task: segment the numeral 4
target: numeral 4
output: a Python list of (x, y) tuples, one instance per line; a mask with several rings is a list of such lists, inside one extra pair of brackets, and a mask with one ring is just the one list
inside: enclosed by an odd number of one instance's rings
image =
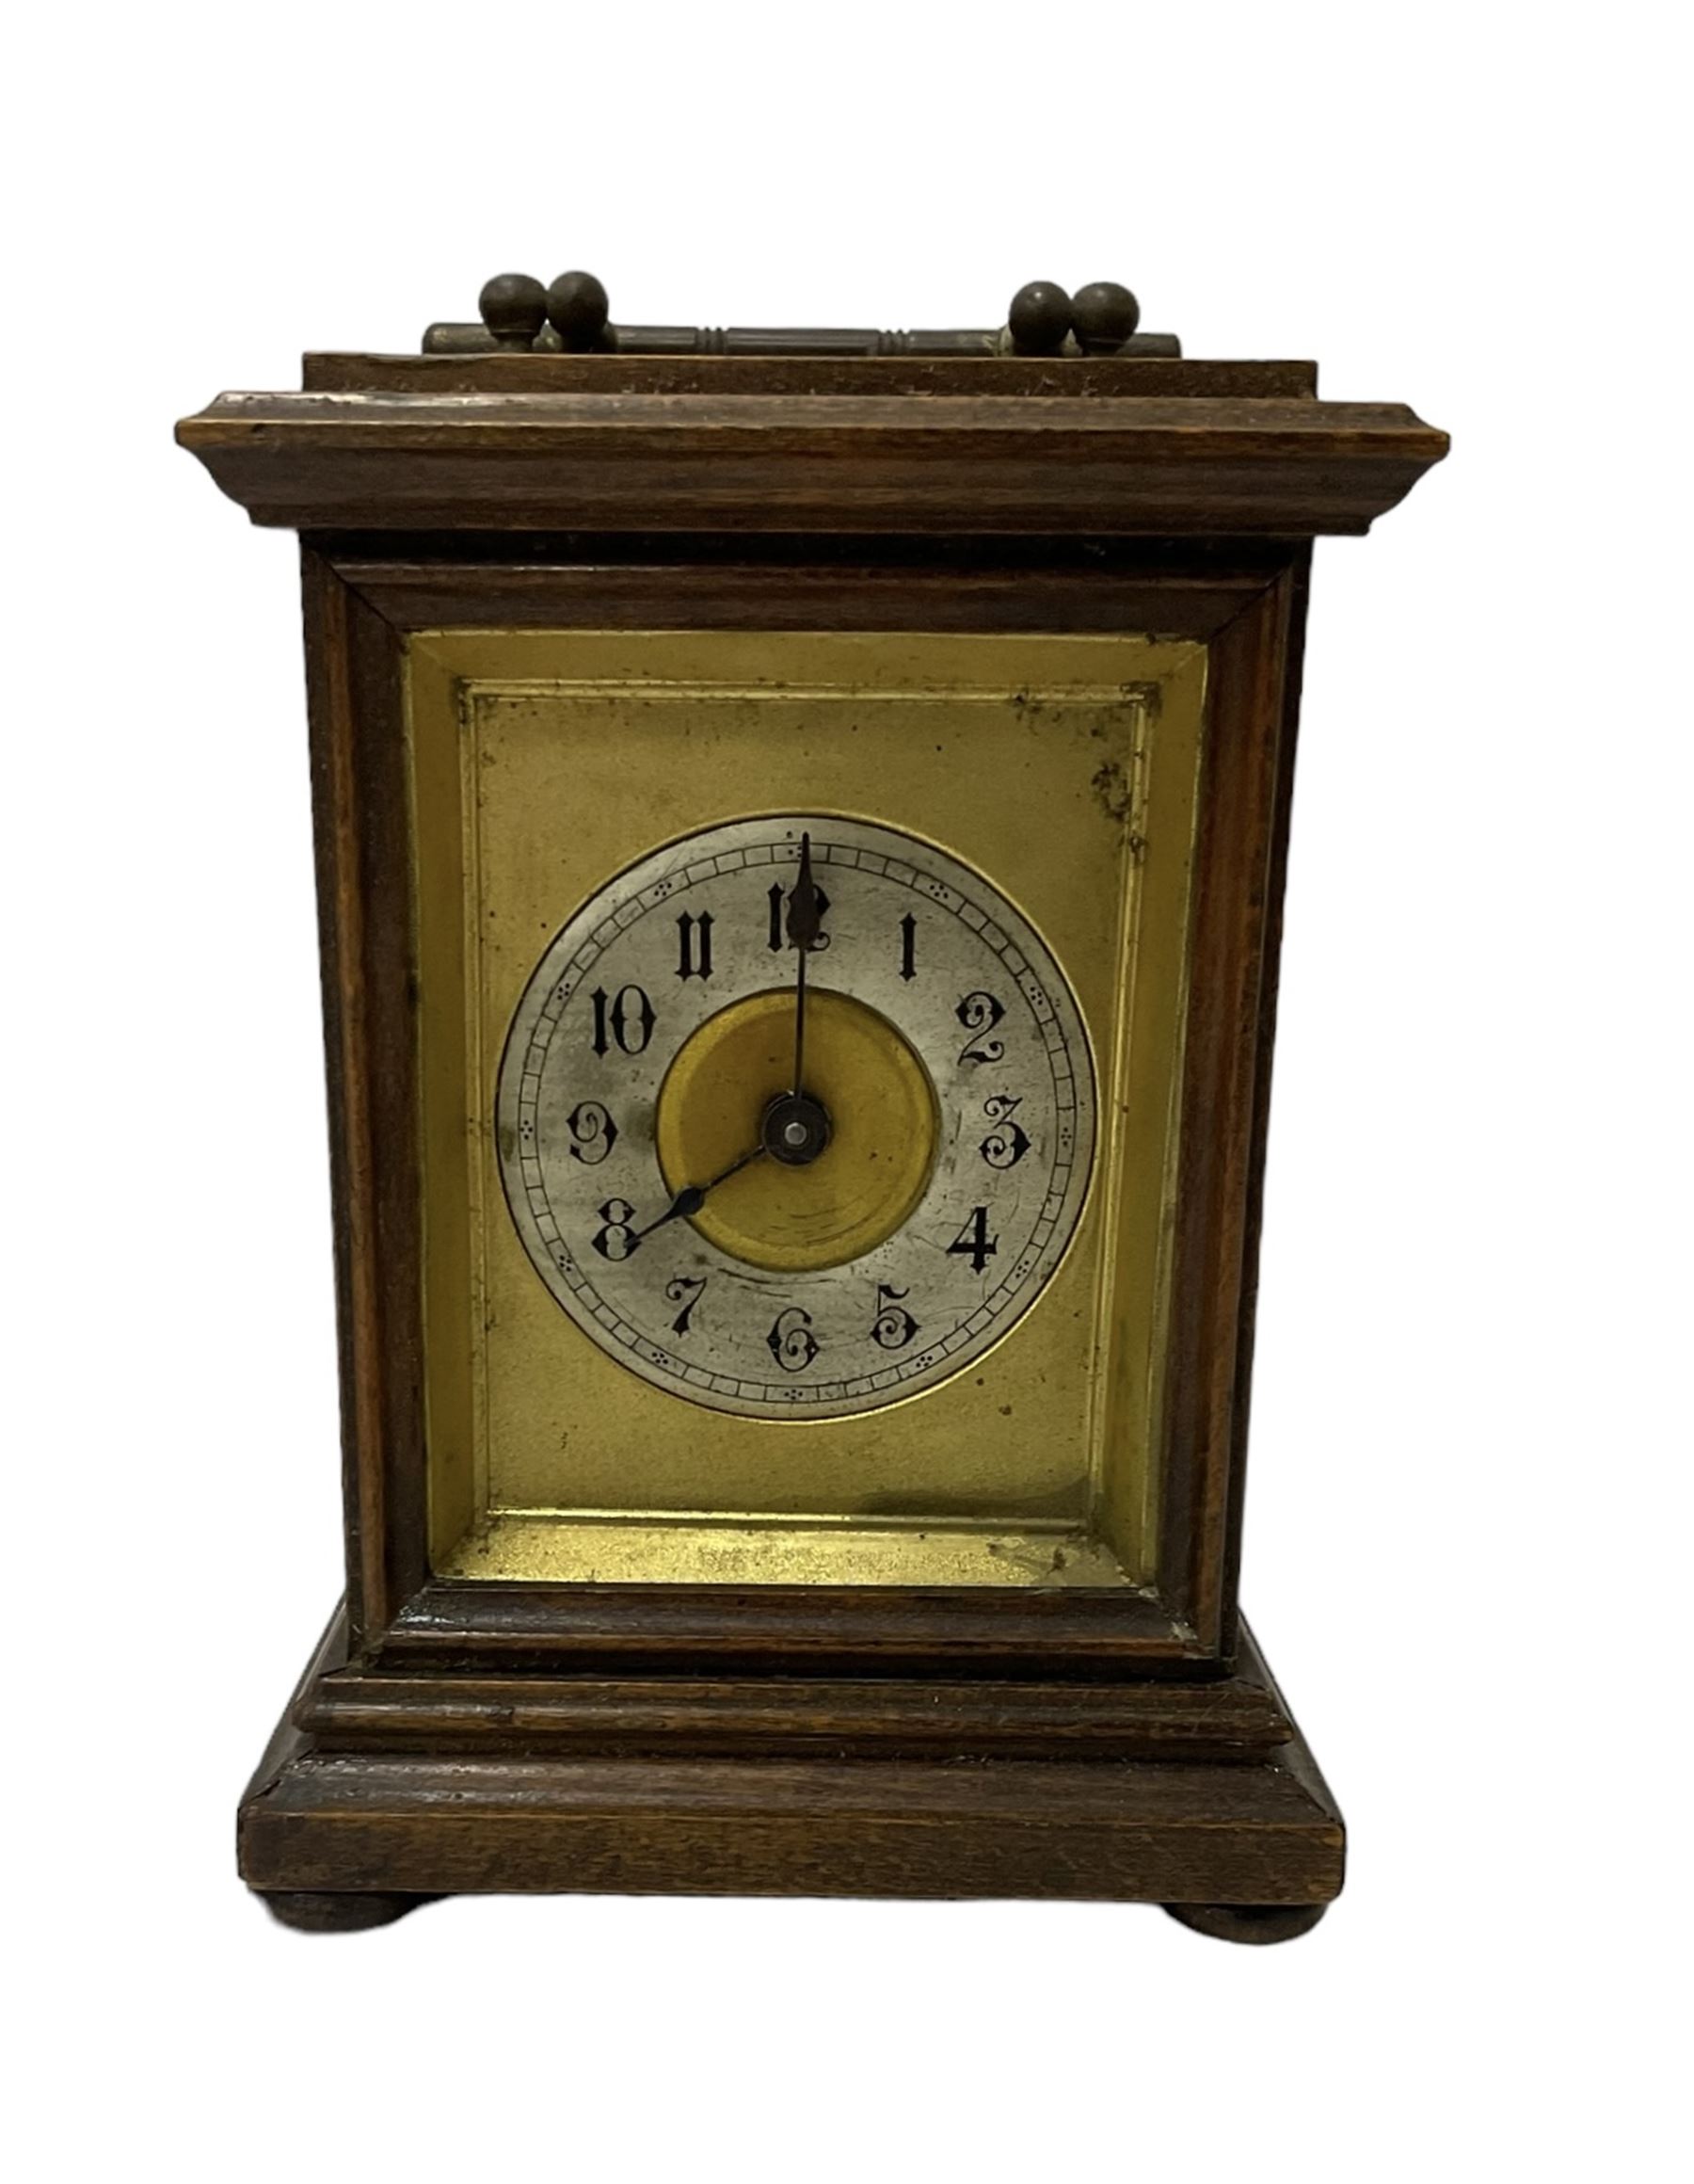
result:
[(967, 1256), (970, 1260), (972, 1271), (980, 1276), (983, 1272), (988, 1259), (998, 1253), (998, 1238), (988, 1235), (988, 1208), (984, 1205), (978, 1205), (957, 1237), (947, 1248), (949, 1255)]

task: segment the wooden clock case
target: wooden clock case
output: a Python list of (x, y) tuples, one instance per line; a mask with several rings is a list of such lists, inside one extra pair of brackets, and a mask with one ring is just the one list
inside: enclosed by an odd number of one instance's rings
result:
[[(336, 1229), (348, 1589), (240, 1806), (240, 1871), (289, 1924), (327, 1931), (378, 1923), (442, 1892), (585, 1890), (1135, 1899), (1232, 1939), (1274, 1940), (1306, 1930), (1342, 1886), (1342, 1821), (1236, 1607), (1256, 1260), (1285, 862), (1311, 538), (1363, 532), (1446, 453), (1446, 440), (1402, 407), (1319, 401), (1310, 363), (1198, 363), (1165, 355), (959, 359), (498, 354), (308, 357), (301, 393), (222, 397), (178, 434), (255, 522), (301, 533)], [(1158, 634), (1208, 648), (1203, 792), (1196, 847), (1157, 1582), (1137, 1590), (474, 1583), (432, 1576), (427, 1544), (416, 974), (404, 726), (408, 645), (439, 629)]]

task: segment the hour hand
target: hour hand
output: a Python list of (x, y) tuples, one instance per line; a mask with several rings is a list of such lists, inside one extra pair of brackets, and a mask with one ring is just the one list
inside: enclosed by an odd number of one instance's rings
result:
[(693, 1218), (701, 1209), (710, 1192), (761, 1156), (767, 1148), (762, 1144), (746, 1153), (704, 1184), (687, 1186), (678, 1193), (664, 1212), (645, 1227), (634, 1232), (633, 1242), (638, 1243), (663, 1226), (677, 1219)]

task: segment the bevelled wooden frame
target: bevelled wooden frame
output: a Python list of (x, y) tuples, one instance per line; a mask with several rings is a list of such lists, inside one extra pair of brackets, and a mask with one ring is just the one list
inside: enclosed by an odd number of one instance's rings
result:
[[(1185, 1903), (1319, 1906), (1340, 1887), (1340, 1823), (1238, 1617), (1236, 1588), (1280, 921), (1311, 534), (1365, 529), (1446, 445), (1405, 410), (1317, 402), (1306, 367), (1176, 365), (1160, 360), (1079, 366), (898, 365), (653, 367), (601, 359), (308, 360), (308, 393), (224, 399), (179, 432), (256, 520), (301, 526), (335, 1208), (348, 1567), (346, 1612), (308, 1677), (243, 1812), (243, 1871), (300, 1923), (364, 1923), (442, 1888), (631, 1887), (1128, 1895)], [(1143, 633), (1206, 643), (1208, 679), (1183, 1084), (1158, 1586), (1141, 1591), (467, 1584), (431, 1578), (426, 1549), (418, 1073), (405, 717), (407, 644), (423, 630), (515, 628)], [(993, 1761), (966, 1796), (949, 1759)]]

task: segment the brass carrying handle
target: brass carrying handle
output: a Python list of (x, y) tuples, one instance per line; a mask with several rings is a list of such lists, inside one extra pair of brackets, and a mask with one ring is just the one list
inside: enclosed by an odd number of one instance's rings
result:
[(527, 274), (500, 274), (484, 284), (479, 299), (480, 324), (439, 322), (428, 327), (422, 344), (424, 354), (470, 355), (494, 351), (670, 356), (700, 355), (863, 357), (870, 356), (943, 357), (1179, 356), (1180, 345), (1173, 335), (1139, 333), (1140, 306), (1130, 290), (1111, 281), (1090, 283), (1072, 296), (1051, 281), (1029, 282), (1013, 297), (1003, 329), (889, 330), (853, 329), (704, 328), (612, 325), (607, 290), (595, 276), (578, 271), (563, 274), (547, 286)]

